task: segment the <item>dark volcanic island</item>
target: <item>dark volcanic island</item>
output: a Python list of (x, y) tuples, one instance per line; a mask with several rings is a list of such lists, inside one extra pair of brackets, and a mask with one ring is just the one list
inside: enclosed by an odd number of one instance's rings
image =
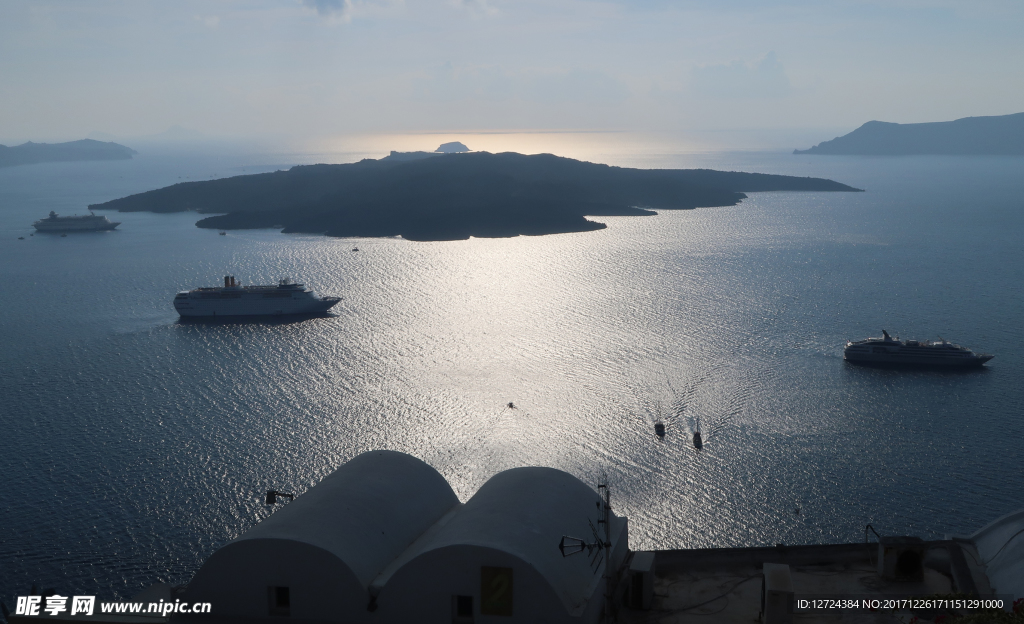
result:
[(623, 216), (655, 214), (650, 209), (683, 209), (736, 205), (751, 191), (855, 191), (859, 190), (827, 179), (706, 170), (640, 170), (589, 163), (551, 155), (493, 154), (485, 152), (436, 154), (424, 153), (397, 154), (378, 160), (367, 159), (353, 164), (297, 166), (285, 171), (198, 182), (187, 182), (90, 206), (94, 210), (221, 213), (198, 221), (197, 227), (219, 229), (276, 228), (285, 232), (318, 233), (342, 237), (403, 237), (410, 240), (428, 241), (592, 231), (606, 227), (585, 216)]

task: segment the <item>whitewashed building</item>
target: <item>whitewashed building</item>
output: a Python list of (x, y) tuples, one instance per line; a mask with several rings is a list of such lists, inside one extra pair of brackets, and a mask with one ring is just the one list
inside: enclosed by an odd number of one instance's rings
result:
[[(591, 524), (603, 533), (602, 501), (597, 492), (568, 473), (548, 468), (517, 468), (494, 475), (465, 505), (460, 503), (446, 480), (429, 465), (406, 454), (375, 450), (354, 458), (307, 492), (210, 556), (189, 584), (183, 596), (187, 602), (210, 602), (213, 610), (204, 621), (268, 621), (382, 623), (590, 623), (598, 621), (604, 604), (604, 574), (609, 558), (604, 550), (564, 557), (558, 547), (563, 534), (593, 541)], [(627, 520), (613, 515), (611, 519), (611, 565), (617, 571), (628, 553)]]

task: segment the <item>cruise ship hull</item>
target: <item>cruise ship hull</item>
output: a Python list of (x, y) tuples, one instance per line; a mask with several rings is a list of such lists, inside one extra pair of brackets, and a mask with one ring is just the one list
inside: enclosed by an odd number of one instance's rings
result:
[(107, 231), (115, 229), (121, 222), (107, 222), (79, 223), (75, 222), (53, 223), (49, 223), (42, 221), (34, 224), (34, 227), (40, 232), (76, 232), (99, 231)]
[(845, 354), (844, 359), (851, 364), (884, 368), (924, 368), (947, 369), (960, 369), (979, 368), (994, 356), (981, 356), (952, 359), (916, 356), (869, 354)]
[(325, 298), (306, 301), (286, 301), (262, 300), (255, 298), (247, 298), (226, 301), (194, 300), (175, 301), (175, 308), (181, 317), (219, 317), (306, 315), (326, 313), (341, 300), (339, 298)]

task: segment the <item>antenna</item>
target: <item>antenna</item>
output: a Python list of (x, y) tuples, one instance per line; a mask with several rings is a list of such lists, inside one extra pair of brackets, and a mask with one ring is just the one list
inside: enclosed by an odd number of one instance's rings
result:
[(613, 599), (612, 576), (611, 566), (612, 562), (610, 550), (612, 546), (610, 538), (611, 533), (610, 522), (611, 516), (610, 493), (609, 482), (607, 474), (602, 470), (602, 480), (604, 483), (598, 485), (598, 492), (604, 491), (603, 517), (602, 521), (604, 525), (604, 548), (609, 551), (606, 556), (607, 560), (604, 577), (605, 583), (605, 620), (609, 622), (612, 616)]
[(601, 481), (598, 485), (598, 493), (603, 500), (595, 502), (601, 514), (598, 525), (603, 525), (603, 539), (600, 531), (588, 517), (588, 524), (592, 532), (593, 542), (588, 542), (579, 538), (563, 535), (559, 544), (559, 548), (564, 558), (586, 551), (592, 572), (596, 573), (604, 562), (605, 598), (605, 619), (610, 618), (612, 611), (612, 598), (613, 592), (612, 583), (611, 534), (610, 523), (611, 517), (610, 490), (606, 473), (602, 472)]
[[(559, 544), (559, 549), (563, 557), (568, 557), (586, 551), (590, 566), (595, 573), (599, 569), (602, 559), (602, 552), (606, 545), (600, 536), (598, 530), (594, 525), (592, 521), (588, 517), (588, 524), (591, 530), (593, 541), (588, 542), (579, 538), (563, 535)], [(604, 521), (598, 520), (599, 525)]]

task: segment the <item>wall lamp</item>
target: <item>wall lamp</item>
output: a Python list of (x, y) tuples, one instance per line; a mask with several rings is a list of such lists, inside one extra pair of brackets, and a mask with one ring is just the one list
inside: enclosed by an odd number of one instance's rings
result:
[(266, 505), (272, 505), (276, 503), (278, 497), (287, 497), (290, 501), (294, 501), (294, 495), (289, 493), (280, 492), (275, 490), (268, 490), (266, 496)]

